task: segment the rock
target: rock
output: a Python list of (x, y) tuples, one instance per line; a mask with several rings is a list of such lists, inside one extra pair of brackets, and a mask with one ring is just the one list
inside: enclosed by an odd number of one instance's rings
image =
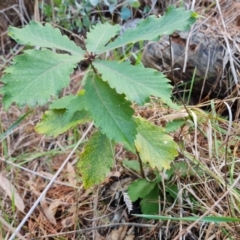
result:
[[(223, 65), (226, 52), (223, 46), (215, 39), (209, 38), (199, 31), (195, 31), (192, 35), (187, 49), (186, 50), (187, 43), (187, 39), (190, 33), (183, 33), (177, 32), (169, 37), (167, 36), (163, 37), (159, 42), (152, 42), (148, 43), (144, 50), (142, 57), (142, 61), (145, 66), (153, 68), (165, 73), (172, 81), (175, 85), (183, 82), (186, 87), (189, 88), (192, 80), (194, 81), (193, 90), (198, 92), (199, 100), (208, 95), (215, 98), (224, 98), (227, 94), (227, 90), (228, 88), (226, 79), (223, 79)], [(184, 71), (185, 60), (186, 62), (186, 70)], [(195, 71), (195, 77), (193, 76)]]
[[(225, 33), (221, 24), (221, 15), (213, 11), (207, 19), (201, 19), (194, 25), (190, 31), (186, 32), (176, 32), (170, 36), (164, 36), (157, 42), (149, 42), (145, 47), (142, 56), (142, 62), (147, 67), (153, 68), (165, 73), (172, 81), (175, 86), (183, 86), (179, 89), (189, 89), (193, 79), (193, 95), (195, 103), (207, 99), (218, 98), (222, 99), (231, 96), (238, 96), (238, 90), (236, 86), (240, 80), (240, 68), (239, 33), (236, 35), (236, 26), (239, 30), (240, 22), (240, 16), (232, 9), (240, 6), (239, 2), (234, 5), (225, 7), (221, 5), (224, 10), (222, 14), (227, 25), (227, 33)], [(227, 39), (228, 43), (225, 40), (228, 33)]]

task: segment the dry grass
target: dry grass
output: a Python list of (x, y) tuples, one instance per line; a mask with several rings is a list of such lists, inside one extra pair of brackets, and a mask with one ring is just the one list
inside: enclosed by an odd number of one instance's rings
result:
[[(16, 205), (14, 198), (8, 196), (6, 189), (0, 188), (0, 239), (8, 239), (45, 190), (49, 187), (37, 206), (33, 210), (18, 234), (18, 239), (161, 239), (239, 239), (239, 223), (200, 223), (200, 218), (204, 215), (240, 217), (239, 173), (240, 169), (240, 126), (238, 120), (227, 120), (217, 115), (215, 109), (222, 101), (207, 102), (201, 105), (187, 107), (177, 111), (168, 109), (154, 98), (147, 108), (135, 108), (135, 112), (158, 125), (163, 126), (175, 119), (185, 119), (185, 123), (182, 127), (171, 134), (179, 145), (179, 156), (174, 163), (186, 163), (185, 173), (175, 168), (173, 163), (174, 175), (170, 180), (162, 182), (159, 187), (163, 193), (159, 203), (161, 210), (160, 214), (166, 216), (180, 217), (187, 216), (199, 216), (198, 220), (192, 223), (181, 221), (147, 221), (128, 214), (126, 207), (117, 195), (122, 193), (130, 182), (139, 176), (135, 173), (122, 166), (122, 159), (132, 159), (136, 157), (118, 145), (115, 156), (116, 164), (111, 173), (102, 184), (93, 188), (86, 190), (82, 187), (81, 177), (76, 174), (75, 167), (79, 154), (82, 150), (83, 144), (77, 145), (89, 126), (83, 126), (70, 130), (56, 139), (40, 135), (34, 131), (34, 126), (41, 118), (42, 113), (46, 108), (36, 108), (12, 133), (5, 137), (1, 143), (0, 174), (10, 182), (9, 187), (15, 186), (15, 199), (18, 193), (24, 204), (24, 213), (19, 210), (21, 206)], [(0, 117), (1, 121), (1, 134), (5, 131), (29, 109), (20, 109), (13, 105), (6, 113), (1, 105)], [(234, 64), (238, 64), (235, 54), (239, 52), (238, 44), (229, 37), (228, 28), (220, 27), (224, 34), (220, 33), (224, 40), (236, 45), (230, 47), (226, 44), (230, 59)], [(79, 90), (79, 84), (85, 72), (76, 71), (72, 78), (70, 87), (64, 90), (62, 96)], [(222, 10), (220, 18), (224, 20), (226, 26), (238, 18), (237, 13), (230, 7)], [(178, 189), (177, 198), (172, 202), (166, 192), (166, 187), (169, 182), (176, 185)], [(15, 46), (15, 50), (5, 56), (1, 71), (22, 48)], [(236, 13), (236, 18), (228, 19), (230, 11)], [(136, 202), (134, 212), (139, 213), (139, 206)], [(224, 5), (216, 3), (216, 12)], [(211, 110), (205, 113), (200, 107), (207, 107)], [(84, 139), (87, 140), (92, 133), (88, 133)], [(55, 174), (62, 168), (59, 176)], [(54, 179), (53, 184), (47, 185)], [(233, 115), (228, 111), (229, 116)]]

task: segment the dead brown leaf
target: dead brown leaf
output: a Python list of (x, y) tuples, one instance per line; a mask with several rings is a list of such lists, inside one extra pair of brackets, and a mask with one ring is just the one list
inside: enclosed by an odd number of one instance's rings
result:
[(110, 235), (107, 236), (107, 239), (110, 240), (124, 240), (125, 237), (127, 232), (128, 227), (120, 226), (122, 227), (120, 227), (117, 229), (112, 230), (110, 234)]
[(68, 175), (67, 175), (69, 183), (73, 186), (76, 186), (77, 184), (76, 175), (75, 170), (71, 163), (68, 163), (67, 165), (67, 169)]
[(6, 177), (5, 178), (1, 172), (0, 175), (0, 185), (2, 188), (6, 193), (13, 202), (14, 200), (14, 204), (17, 208), (17, 209), (23, 213), (25, 213), (24, 210), (25, 206), (23, 201), (21, 197), (16, 189)]
[(64, 228), (68, 228), (74, 225), (74, 220), (72, 216), (67, 218), (66, 218), (61, 221), (61, 223), (63, 227)]
[(58, 224), (57, 223), (55, 218), (55, 214), (58, 206), (61, 205), (61, 201), (60, 200), (56, 200), (52, 202), (48, 207), (48, 205), (45, 199), (46, 198), (43, 198), (40, 203), (44, 213), (46, 217), (50, 222), (51, 223), (54, 225)]

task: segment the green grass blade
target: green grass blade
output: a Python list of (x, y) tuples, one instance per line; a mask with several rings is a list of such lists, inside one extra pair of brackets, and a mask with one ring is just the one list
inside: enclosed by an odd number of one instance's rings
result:
[(6, 137), (11, 134), (14, 129), (26, 118), (29, 114), (33, 112), (33, 110), (31, 110), (29, 111), (18, 119), (18, 120), (7, 129), (7, 131), (0, 135), (0, 141), (1, 141)]
[[(201, 217), (184, 217), (180, 218), (174, 217), (170, 217), (158, 215), (153, 215), (137, 214), (133, 214), (134, 216), (146, 218), (150, 219), (165, 220), (183, 221), (196, 221)], [(204, 217), (199, 221), (204, 222), (212, 222), (216, 223), (229, 222), (240, 222), (240, 218), (226, 217), (208, 216), (206, 217)]]

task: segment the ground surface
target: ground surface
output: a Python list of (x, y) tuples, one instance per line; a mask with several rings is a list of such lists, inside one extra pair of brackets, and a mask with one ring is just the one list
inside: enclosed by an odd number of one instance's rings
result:
[[(197, 220), (192, 222), (184, 221), (147, 220), (129, 214), (122, 197), (123, 193), (127, 188), (128, 184), (139, 177), (138, 173), (123, 166), (123, 159), (133, 160), (137, 157), (118, 146), (115, 150), (115, 158), (116, 164), (111, 173), (101, 185), (85, 190), (81, 181), (81, 176), (77, 175), (75, 167), (83, 146), (80, 146), (70, 158), (68, 163), (19, 232), (18, 239), (145, 239), (239, 239), (239, 223), (223, 222), (219, 223), (213, 222), (208, 223)], [(158, 125), (164, 126), (174, 119), (184, 119), (185, 123), (182, 127), (170, 133), (179, 145), (179, 155), (172, 166), (172, 177), (159, 184), (160, 193), (159, 202), (160, 215), (171, 217), (185, 217), (190, 216), (199, 217), (203, 215), (211, 216), (240, 217), (239, 206), (240, 202), (239, 187), (239, 134), (240, 128), (238, 120), (232, 121), (215, 114), (215, 107), (219, 105), (216, 99), (215, 105), (208, 102), (177, 111), (166, 109), (158, 100), (153, 99), (148, 108), (135, 108), (135, 112)], [(0, 239), (8, 239), (63, 163), (68, 157), (77, 142), (86, 131), (88, 124), (68, 131), (57, 138), (43, 136), (35, 132), (34, 127), (48, 107), (38, 107), (19, 124), (16, 129), (2, 138), (0, 148), (1, 152), (0, 163)], [(1, 76), (3, 71), (11, 62), (13, 57), (20, 53), (23, 48), (9, 39), (5, 33), (9, 24), (21, 26), (27, 23), (30, 18), (38, 20), (45, 18), (41, 10), (34, 10), (34, 1), (14, 1), (4, 1), (0, 4), (1, 30)], [(0, 119), (1, 133), (5, 132), (25, 113), (29, 111), (27, 107), (20, 109), (14, 105), (6, 112), (1, 105)], [(61, 93), (62, 96), (77, 92), (85, 72), (79, 67), (72, 76), (70, 86)], [(154, 5), (145, 0), (141, 3), (151, 6), (154, 14), (162, 12), (171, 1), (163, 1)], [(217, 1), (202, 1), (195, 6), (206, 10), (212, 6), (218, 12)], [(139, 202), (135, 202), (133, 213), (141, 213)], [(205, 112), (199, 108), (205, 104), (209, 106), (210, 112)], [(170, 187), (177, 189), (177, 196), (173, 197)], [(193, 111), (196, 117), (190, 118), (184, 118), (189, 115), (189, 111)], [(223, 16), (226, 23), (230, 22), (227, 14)], [(236, 26), (239, 27), (239, 19), (236, 15)], [(139, 10), (136, 15), (144, 14)], [(237, 1), (233, 1), (238, 9)], [(74, 37), (70, 32), (69, 37)]]

